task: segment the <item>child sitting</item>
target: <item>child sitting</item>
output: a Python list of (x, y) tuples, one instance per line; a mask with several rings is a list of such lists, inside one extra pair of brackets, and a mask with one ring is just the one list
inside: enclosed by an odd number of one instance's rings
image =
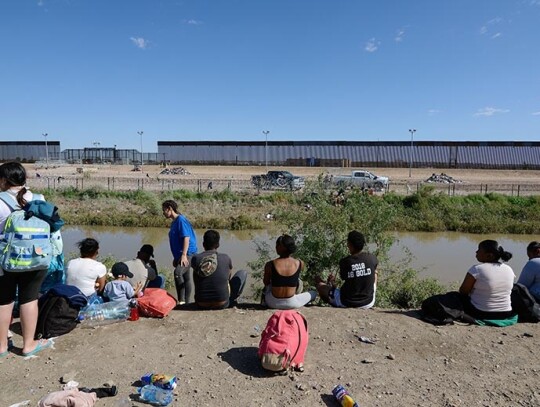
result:
[(118, 262), (113, 265), (111, 272), (115, 278), (115, 280), (111, 281), (106, 284), (102, 295), (111, 302), (127, 302), (134, 297), (138, 297), (142, 288), (142, 283), (139, 281), (134, 289), (126, 279), (134, 277), (126, 264), (122, 262)]

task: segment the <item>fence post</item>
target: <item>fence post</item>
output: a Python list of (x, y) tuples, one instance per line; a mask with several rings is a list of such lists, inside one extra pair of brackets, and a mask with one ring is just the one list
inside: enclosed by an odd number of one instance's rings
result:
[(110, 192), (110, 179), (111, 178), (107, 177), (107, 188)]
[(115, 179), (113, 176), (112, 181), (112, 189), (115, 190)]
[(511, 196), (514, 196), (514, 184), (512, 184), (511, 192)]
[(228, 190), (231, 190), (231, 182), (229, 179), (228, 184)]
[(81, 190), (84, 190), (84, 178), (81, 178)]
[(519, 198), (520, 194), (520, 184), (518, 184), (517, 189), (517, 195)]
[(452, 196), (456, 196), (455, 195), (456, 184), (453, 184), (453, 189), (452, 187), (453, 191)]

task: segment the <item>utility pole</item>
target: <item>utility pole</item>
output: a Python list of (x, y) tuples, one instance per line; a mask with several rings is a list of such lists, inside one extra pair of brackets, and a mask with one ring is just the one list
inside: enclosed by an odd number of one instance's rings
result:
[(416, 131), (416, 129), (409, 129), (409, 131), (411, 135), (411, 142), (409, 156), (409, 178), (411, 178), (412, 172), (413, 153), (413, 142), (414, 134)]
[(265, 162), (266, 172), (268, 172), (268, 156), (267, 152), (268, 144), (268, 134), (271, 132), (266, 130), (266, 131), (261, 132), (265, 135)]
[(47, 139), (48, 133), (44, 133), (41, 135), (45, 138), (45, 142), (46, 158), (46, 167), (48, 170), (48, 148)]
[(141, 167), (141, 174), (143, 171), (143, 133), (145, 132), (141, 131), (136, 132), (140, 135), (140, 140), (141, 158), (141, 164), (140, 169)]

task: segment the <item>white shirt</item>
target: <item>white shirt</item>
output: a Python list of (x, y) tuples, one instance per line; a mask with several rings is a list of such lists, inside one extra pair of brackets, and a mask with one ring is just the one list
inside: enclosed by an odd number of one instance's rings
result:
[(480, 263), (470, 268), (468, 273), (476, 279), (476, 280), (470, 295), (471, 302), (478, 310), (488, 312), (498, 312), (511, 311), (511, 292), (513, 287), (515, 275), (511, 267), (503, 263)]
[[(2, 200), (0, 200), (0, 231), (3, 231), (7, 218), (12, 212), (9, 206)], [(13, 205), (18, 201), (16, 197), (18, 193), (22, 187), (12, 187), (6, 191), (13, 197)], [(28, 202), (32, 201), (34, 195), (31, 191), (27, 190), (23, 197)], [(42, 199), (45, 199), (43, 198), (39, 197)]]
[(156, 273), (154, 269), (145, 265), (142, 260), (136, 258), (136, 259), (124, 262), (128, 267), (130, 272), (134, 275), (132, 278), (128, 278), (127, 281), (135, 288), (140, 281), (144, 288), (148, 280), (152, 280), (156, 278)]
[(66, 275), (66, 284), (77, 286), (87, 297), (95, 293), (95, 284), (97, 279), (105, 276), (107, 272), (105, 265), (91, 258), (77, 258), (69, 261), (67, 266)]

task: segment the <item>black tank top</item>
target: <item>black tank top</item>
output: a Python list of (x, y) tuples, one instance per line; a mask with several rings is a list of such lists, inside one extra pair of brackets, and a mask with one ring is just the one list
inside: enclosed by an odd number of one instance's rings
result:
[(275, 267), (274, 261), (271, 261), (271, 283), (272, 287), (292, 287), (296, 288), (298, 285), (299, 276), (301, 271), (302, 264), (300, 261), (297, 271), (293, 275), (289, 276), (283, 276), (278, 273)]

